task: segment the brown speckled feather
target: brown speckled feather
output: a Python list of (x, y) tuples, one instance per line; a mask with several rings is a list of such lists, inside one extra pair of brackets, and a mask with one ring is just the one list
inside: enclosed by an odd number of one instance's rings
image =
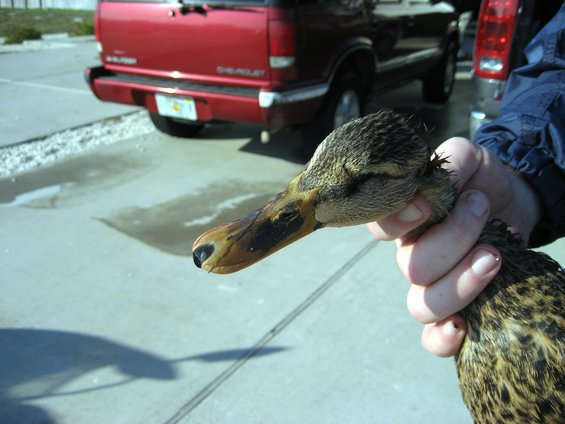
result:
[(456, 361), (460, 385), (464, 401), (478, 423), (565, 423), (565, 276), (558, 264), (546, 255), (526, 249), (519, 238), (509, 233), (502, 222), (488, 223), (479, 241), (498, 247), (502, 257), (502, 268), (496, 277), (476, 300), (462, 312), (468, 326), (468, 334)]

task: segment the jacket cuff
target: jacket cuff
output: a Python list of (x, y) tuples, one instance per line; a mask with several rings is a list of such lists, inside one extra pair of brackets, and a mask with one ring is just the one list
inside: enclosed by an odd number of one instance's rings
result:
[(541, 205), (542, 218), (533, 229), (528, 244), (531, 248), (547, 244), (560, 237), (565, 235), (565, 173), (555, 162), (554, 158), (547, 154), (546, 150), (535, 145), (522, 143), (516, 140), (512, 133), (507, 132), (503, 138), (495, 137), (479, 137), (476, 143), (490, 150), (503, 162), (520, 173), (531, 186), (539, 198)]

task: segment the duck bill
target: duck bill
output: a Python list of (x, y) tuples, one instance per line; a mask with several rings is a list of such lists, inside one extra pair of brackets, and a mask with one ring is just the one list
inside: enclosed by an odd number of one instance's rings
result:
[(315, 202), (319, 189), (304, 191), (299, 190), (298, 185), (301, 175), (298, 175), (288, 186), (284, 191), (278, 194), (276, 198), (263, 207), (236, 221), (212, 229), (201, 235), (195, 242), (193, 246), (193, 258), (196, 265), (201, 268), (210, 272), (222, 274), (236, 272), (253, 264), (295, 241), (311, 233), (322, 226), (315, 218)]

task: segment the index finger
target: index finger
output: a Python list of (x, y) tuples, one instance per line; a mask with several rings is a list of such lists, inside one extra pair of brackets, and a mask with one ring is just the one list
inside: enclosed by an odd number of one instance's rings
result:
[(431, 211), (430, 205), (424, 197), (420, 196), (416, 196), (403, 210), (378, 221), (367, 224), (368, 229), (372, 233), (374, 237), (380, 240), (392, 240), (400, 238), (409, 233), (427, 221), (430, 215)]

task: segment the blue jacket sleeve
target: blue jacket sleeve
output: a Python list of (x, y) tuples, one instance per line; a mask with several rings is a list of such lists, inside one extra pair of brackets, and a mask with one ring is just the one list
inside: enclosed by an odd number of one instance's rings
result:
[(484, 146), (493, 152), (504, 162), (524, 176), (537, 193), (542, 204), (544, 216), (533, 232), (529, 242), (531, 246), (543, 245), (565, 235), (565, 2), (558, 13), (536, 36), (525, 49), (528, 64), (512, 72), (507, 84), (501, 106), (501, 112), (498, 118), (480, 129), (475, 136), (475, 143)]

